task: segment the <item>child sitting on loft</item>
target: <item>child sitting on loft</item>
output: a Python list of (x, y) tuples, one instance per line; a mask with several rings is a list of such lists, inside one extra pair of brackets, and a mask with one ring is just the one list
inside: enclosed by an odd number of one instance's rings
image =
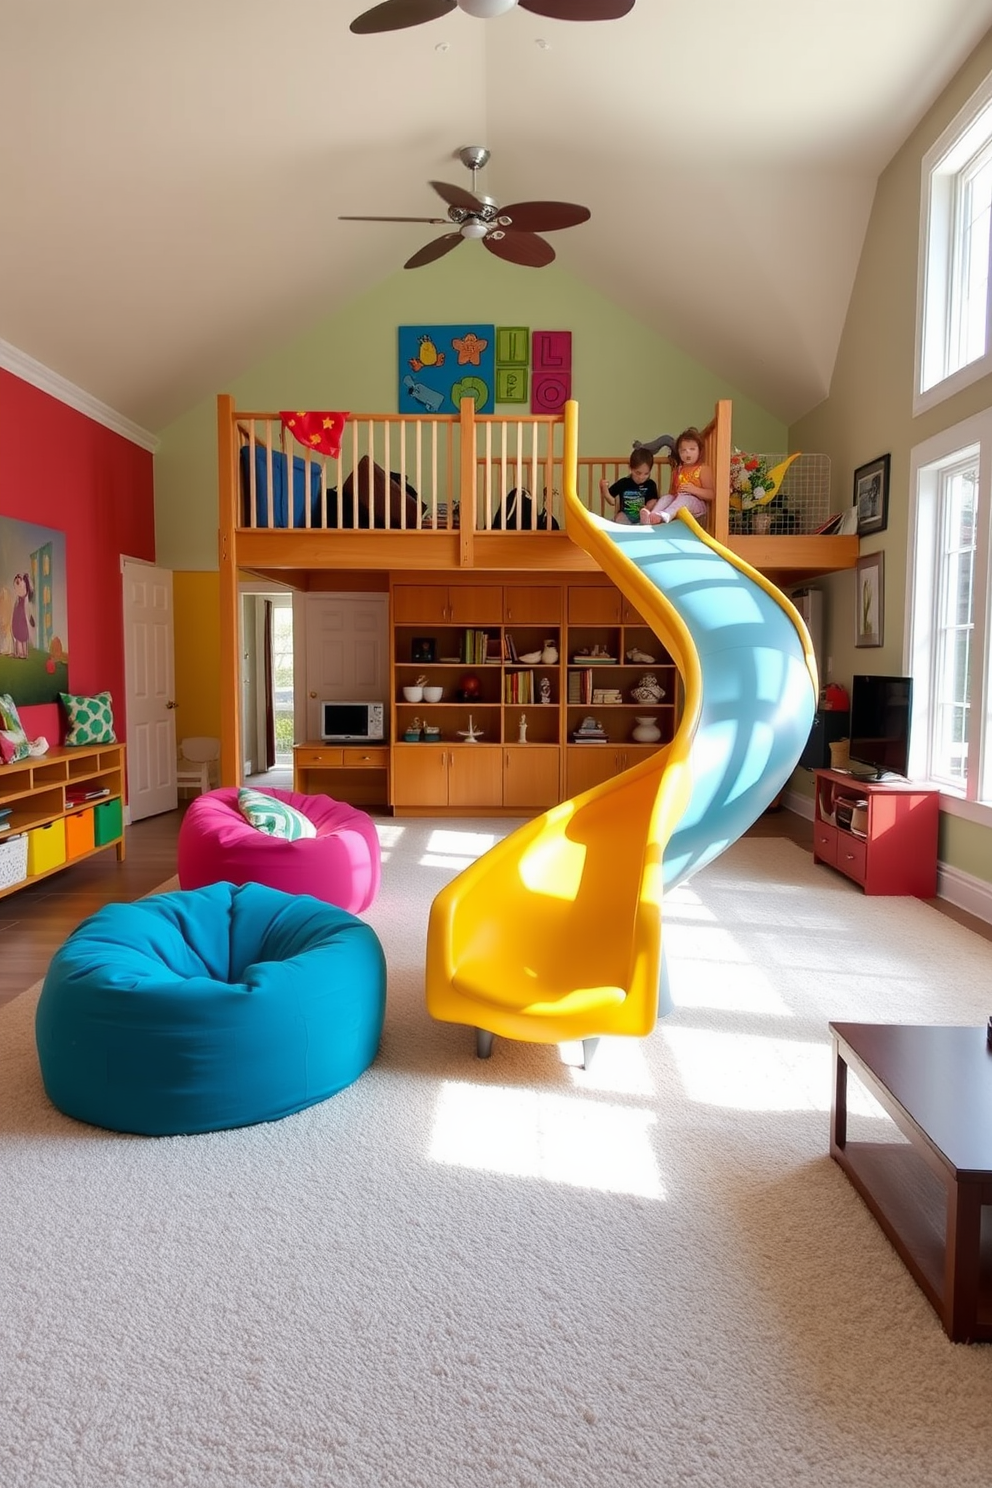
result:
[(667, 496), (661, 497), (649, 508), (646, 504), (639, 513), (639, 521), (643, 524), (668, 523), (684, 507), (699, 521), (703, 521), (714, 496), (714, 480), (711, 468), (702, 462), (702, 434), (692, 425), (679, 435), (672, 448), (671, 489)]

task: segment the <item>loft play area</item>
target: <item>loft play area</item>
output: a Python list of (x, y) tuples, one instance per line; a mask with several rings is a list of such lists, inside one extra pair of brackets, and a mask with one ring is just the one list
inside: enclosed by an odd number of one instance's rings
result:
[[(414, 575), (422, 575), (428, 588), (486, 578), (483, 606), (474, 617), (480, 624), (498, 624), (506, 617), (484, 609), (498, 585), (517, 594), (558, 585), (560, 622), (566, 622), (573, 588), (587, 607), (591, 593), (605, 584), (600, 565), (566, 533), (564, 494), (571, 483), (582, 507), (601, 517), (600, 479), (611, 482), (627, 470), (627, 456), (576, 456), (566, 468), (565, 415), (478, 416), (472, 398), (463, 398), (458, 415), (354, 414), (346, 420), (338, 456), (312, 454), (287, 433), (277, 412), (238, 410), (230, 396), (218, 397), (222, 778), (227, 784), (240, 780), (238, 579), (246, 573), (300, 590), (328, 589), (328, 572), (373, 572), (387, 576), (391, 594), (399, 583), (410, 596)], [(811, 492), (803, 488), (803, 459), (788, 472), (770, 533), (743, 532), (741, 514), (731, 507), (732, 405), (723, 399), (703, 432), (704, 459), (714, 470), (716, 494), (710, 517), (711, 536), (725, 549), (784, 590), (856, 564), (859, 538), (817, 533), (831, 513), (828, 477)], [(616, 621), (632, 628), (626, 639), (651, 638), (642, 618), (618, 595)], [(553, 743), (564, 744), (570, 722), (564, 684), (557, 702)], [(394, 713), (389, 754), (405, 748), (397, 739), (398, 656), (394, 650), (391, 674)], [(569, 792), (568, 770), (559, 770), (559, 799)], [(494, 743), (508, 743), (507, 722), (501, 718)], [(546, 628), (554, 616), (533, 612), (533, 624)], [(513, 491), (527, 491), (536, 499), (508, 500)], [(659, 471), (659, 489), (667, 489), (667, 472)]]

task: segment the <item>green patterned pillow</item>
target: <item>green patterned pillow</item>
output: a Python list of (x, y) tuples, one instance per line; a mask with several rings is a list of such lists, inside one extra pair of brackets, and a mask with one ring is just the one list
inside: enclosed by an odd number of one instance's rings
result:
[(238, 808), (251, 826), (274, 837), (289, 840), (316, 837), (316, 825), (302, 813), (282, 801), (251, 788), (241, 787), (238, 793)]
[(113, 720), (112, 699), (109, 691), (104, 691), (93, 696), (75, 695), (60, 692), (60, 697), (65, 708), (69, 725), (64, 742), (66, 746), (99, 744), (116, 742)]

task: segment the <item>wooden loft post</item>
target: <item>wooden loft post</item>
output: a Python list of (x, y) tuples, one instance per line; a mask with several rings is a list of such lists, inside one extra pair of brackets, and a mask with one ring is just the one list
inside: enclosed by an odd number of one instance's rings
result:
[(713, 520), (712, 535), (722, 544), (726, 545), (729, 538), (730, 460), (731, 456), (732, 404), (731, 400), (719, 400), (716, 405), (714, 418), (707, 431), (707, 461), (712, 467), (714, 475), (715, 495), (713, 505)]
[(459, 562), (461, 567), (474, 567), (474, 540), (476, 525), (476, 458), (475, 403), (473, 398), (463, 397), (460, 402), (459, 546)]
[(236, 503), (236, 429), (234, 399), (229, 395), (220, 394), (217, 401), (219, 586), (220, 592), (220, 704), (221, 732), (220, 784), (229, 786), (241, 784), (242, 759), (239, 701), (240, 660), (237, 568), (235, 553)]

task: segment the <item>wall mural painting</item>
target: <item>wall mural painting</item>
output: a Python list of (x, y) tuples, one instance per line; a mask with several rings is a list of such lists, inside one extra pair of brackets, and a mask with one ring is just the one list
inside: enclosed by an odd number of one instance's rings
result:
[(0, 516), (0, 693), (9, 693), (18, 706), (57, 702), (59, 693), (68, 691), (68, 652), (65, 535), (59, 531)]
[(398, 412), (414, 415), (458, 413), (462, 397), (475, 399), (476, 413), (491, 414), (494, 410), (495, 366), (495, 328), (491, 324), (434, 325), (398, 326)]

